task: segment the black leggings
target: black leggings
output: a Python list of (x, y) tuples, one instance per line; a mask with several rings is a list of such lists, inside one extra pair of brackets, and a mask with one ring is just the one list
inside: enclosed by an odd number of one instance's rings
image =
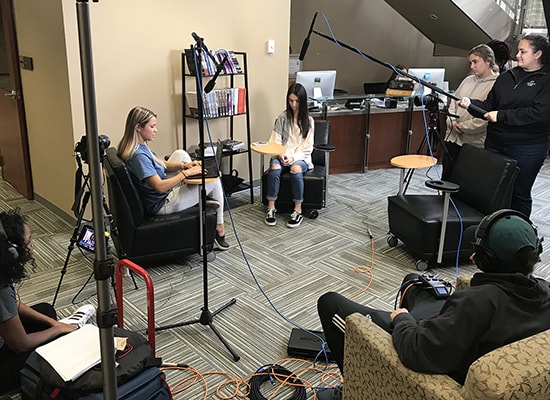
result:
[[(19, 388), (20, 386), (20, 381), (19, 372), (23, 367), (27, 359), (33, 350), (18, 353), (11, 351), (5, 343), (0, 349), (0, 394), (6, 393)], [(55, 310), (50, 304), (45, 303), (41, 303), (30, 307), (38, 312), (57, 320), (57, 316)], [(48, 328), (50, 326), (44, 326), (43, 324), (29, 323), (22, 322), (27, 333), (37, 332)]]
[[(332, 318), (336, 313), (345, 320), (348, 315), (359, 312), (364, 315), (370, 315), (372, 321), (391, 334), (392, 330), (392, 323), (390, 317), (390, 312), (374, 309), (360, 304), (348, 299), (340, 294), (332, 292), (328, 292), (320, 297), (318, 301), (318, 312), (328, 346), (334, 359), (338, 365), (341, 372), (344, 374), (343, 366), (344, 346), (344, 333), (332, 323)], [(403, 307), (408, 308), (409, 312), (418, 320), (431, 318), (438, 315), (445, 301), (437, 299), (429, 291), (422, 289), (418, 286), (413, 286), (407, 291), (406, 298), (406, 302)], [(418, 278), (418, 274), (409, 274), (404, 278), (402, 286), (407, 286), (407, 282), (413, 282)]]

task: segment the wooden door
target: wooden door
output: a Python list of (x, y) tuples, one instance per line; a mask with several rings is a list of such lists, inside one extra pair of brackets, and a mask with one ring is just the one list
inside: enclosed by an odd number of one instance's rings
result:
[(0, 163), (3, 179), (8, 182), (27, 199), (33, 199), (33, 187), (25, 119), (16, 36), (15, 24), (12, 0), (0, 0), (0, 60)]

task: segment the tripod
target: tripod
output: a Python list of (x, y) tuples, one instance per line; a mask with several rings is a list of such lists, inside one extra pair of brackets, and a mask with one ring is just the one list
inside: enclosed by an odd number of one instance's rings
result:
[[(440, 134), (439, 119), (439, 115), (440, 111), (434, 107), (433, 100), (429, 100), (426, 105), (428, 112), (429, 119), (428, 120), (428, 131), (423, 136), (423, 138), (416, 151), (416, 154), (423, 154), (426, 145), (428, 145), (427, 151), (428, 155), (437, 153), (440, 145), (443, 150), (444, 157), (449, 158), (450, 155), (446, 145)], [(406, 192), (414, 171), (414, 167), (407, 170), (407, 171), (403, 180), (404, 185), (403, 194)], [(436, 101), (435, 106), (437, 106), (437, 100)]]
[[(76, 187), (75, 194), (75, 200), (73, 204), (72, 209), (77, 218), (69, 244), (67, 253), (52, 303), (52, 306), (54, 306), (58, 296), (63, 279), (67, 271), (68, 264), (72, 253), (79, 238), (79, 234), (82, 226), (83, 217), (89, 201), (91, 194), (89, 183), (89, 175), (83, 175), (82, 168), (82, 162), (80, 156), (76, 153), (76, 158), (78, 166), (75, 176), (75, 183)], [(102, 198), (103, 209), (109, 224), (111, 234), (114, 239), (118, 240), (118, 230), (104, 197)], [(73, 298), (73, 304), (75, 299), (89, 282), (89, 278)], [(82, 185), (77, 185), (81, 177), (83, 180)], [(132, 276), (135, 286), (137, 290), (137, 284), (133, 275)], [(112, 286), (114, 287), (114, 281), (111, 279)], [(126, 258), (123, 253), (120, 258)], [(119, 250), (122, 247), (118, 246)], [(93, 275), (93, 271), (90, 276)]]
[[(213, 324), (213, 317), (230, 306), (236, 303), (236, 299), (231, 299), (230, 301), (213, 312), (210, 311), (208, 305), (208, 264), (206, 226), (206, 200), (205, 177), (202, 173), (199, 205), (201, 222), (200, 227), (201, 247), (203, 267), (203, 305), (199, 319), (158, 327), (154, 331), (159, 331), (172, 328), (200, 323), (201, 324), (210, 327), (218, 338), (231, 354), (234, 360), (238, 361), (240, 357), (223, 338), (220, 333)], [(201, 162), (203, 166), (205, 157), (203, 115), (204, 105), (203, 103), (202, 72), (198, 66), (202, 65), (201, 60), (201, 52), (211, 56), (202, 39), (194, 31), (192, 35), (197, 43), (195, 48), (191, 46), (192, 52), (196, 57), (195, 64), (196, 92), (199, 98), (198, 102), (199, 147), (202, 151), (200, 152)]]

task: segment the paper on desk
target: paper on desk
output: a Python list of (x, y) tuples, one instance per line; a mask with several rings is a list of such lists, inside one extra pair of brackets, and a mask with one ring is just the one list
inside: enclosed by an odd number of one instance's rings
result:
[(36, 350), (56, 371), (65, 382), (74, 380), (90, 369), (101, 361), (99, 328), (91, 324), (86, 324), (82, 328), (60, 337), (45, 345), (38, 347)]

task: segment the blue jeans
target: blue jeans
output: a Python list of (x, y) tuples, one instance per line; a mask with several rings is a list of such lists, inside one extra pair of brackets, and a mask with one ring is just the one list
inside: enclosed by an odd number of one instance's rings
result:
[(298, 173), (291, 173), (291, 191), (292, 201), (296, 204), (301, 204), (303, 201), (304, 183), (303, 178), (303, 174), (308, 168), (307, 163), (303, 160), (297, 160), (290, 166), (282, 166), (280, 160), (277, 158), (272, 158), (270, 162), (270, 167), (267, 175), (266, 190), (266, 196), (267, 200), (277, 200), (280, 187), (280, 176), (282, 172), (290, 170), (291, 166), (295, 165), (300, 166), (302, 171)]
[(544, 143), (504, 145), (495, 140), (488, 137), (485, 142), (485, 149), (497, 153), (503, 154), (516, 160), (519, 168), (519, 172), (514, 185), (511, 208), (524, 214), (528, 217), (530, 217), (532, 206), (531, 190), (538, 174), (550, 149), (550, 140)]

